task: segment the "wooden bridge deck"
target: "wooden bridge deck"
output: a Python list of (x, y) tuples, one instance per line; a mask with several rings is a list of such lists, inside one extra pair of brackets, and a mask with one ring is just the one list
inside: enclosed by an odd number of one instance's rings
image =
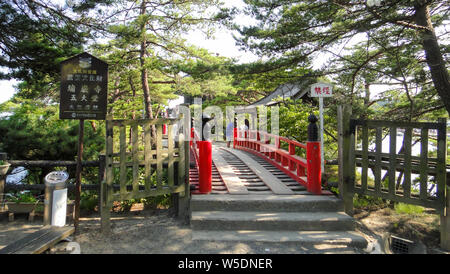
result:
[[(212, 158), (213, 162), (212, 169), (212, 189), (211, 194), (253, 195), (251, 194), (272, 195), (291, 195), (295, 194), (304, 195), (314, 195), (306, 191), (305, 187), (301, 185), (279, 169), (263, 159), (250, 153), (244, 151), (226, 147), (220, 144), (213, 144)], [(199, 194), (198, 189), (198, 172), (193, 161), (193, 155), (191, 155), (190, 182), (193, 189), (191, 194)], [(323, 190), (321, 195), (331, 195), (331, 192)]]

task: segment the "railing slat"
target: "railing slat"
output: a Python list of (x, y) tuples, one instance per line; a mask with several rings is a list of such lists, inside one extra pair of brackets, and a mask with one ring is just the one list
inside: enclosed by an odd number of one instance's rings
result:
[(139, 128), (137, 124), (133, 124), (135, 125), (132, 125), (132, 160), (133, 164), (132, 173), (132, 180), (133, 192), (138, 194), (139, 190), (139, 163), (138, 152), (139, 146), (138, 144)]
[(441, 213), (445, 211), (444, 210), (446, 196), (446, 157), (447, 153), (446, 140), (447, 136), (446, 125), (446, 118), (440, 118), (439, 121), (440, 125), (438, 130), (437, 139), (438, 140), (437, 147), (437, 155), (438, 163), (436, 167), (437, 169), (437, 174), (436, 178), (437, 184), (437, 196), (441, 206), (439, 209)]
[(173, 127), (172, 125), (168, 125), (167, 127), (168, 137), (168, 183), (169, 187), (175, 186), (174, 185), (174, 151), (173, 153), (174, 140), (172, 131)]
[(376, 157), (376, 166), (374, 171), (375, 185), (375, 192), (380, 193), (381, 191), (381, 163), (382, 143), (382, 127), (377, 127), (376, 130)]
[(369, 144), (368, 135), (368, 127), (364, 125), (363, 127), (362, 125), (362, 161), (361, 182), (361, 187), (364, 193), (367, 189), (368, 173), (368, 142)]
[(420, 199), (422, 200), (426, 200), (428, 196), (427, 191), (427, 186), (428, 176), (427, 172), (428, 160), (428, 129), (422, 129), (421, 132), (420, 156)]
[(407, 128), (405, 129), (404, 140), (404, 155), (405, 159), (404, 164), (404, 174), (403, 189), (404, 193), (403, 196), (408, 198), (410, 197), (411, 189), (411, 155), (412, 151), (411, 147), (412, 139), (412, 128)]
[(389, 172), (388, 176), (388, 191), (391, 198), (395, 197), (395, 191), (396, 191), (395, 187), (396, 181), (395, 182), (396, 174), (396, 161), (397, 153), (396, 155), (397, 128), (395, 127), (391, 127), (390, 130), (390, 135), (389, 139), (390, 143), (389, 148), (389, 170), (386, 172)]
[(125, 195), (127, 191), (126, 189), (127, 177), (127, 165), (126, 167), (127, 160), (126, 151), (127, 147), (126, 140), (126, 126), (120, 126), (119, 129), (119, 134), (120, 140), (119, 140), (120, 162), (120, 175), (119, 179), (120, 187), (120, 191), (121, 195)]
[(145, 171), (145, 179), (144, 179), (146, 191), (149, 191), (151, 187), (151, 162), (153, 158), (151, 143), (151, 125), (147, 123), (147, 124), (144, 125), (144, 151)]
[(157, 174), (156, 179), (157, 177), (157, 188), (160, 189), (162, 188), (163, 172), (163, 168), (162, 149), (162, 124), (157, 124), (159, 125), (156, 125), (157, 134), (156, 141), (156, 145), (157, 165), (157, 171), (156, 169)]

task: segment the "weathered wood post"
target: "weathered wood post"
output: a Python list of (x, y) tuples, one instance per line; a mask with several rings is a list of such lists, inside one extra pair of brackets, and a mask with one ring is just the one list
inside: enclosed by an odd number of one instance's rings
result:
[[(3, 200), (3, 196), (5, 188), (5, 185), (6, 175), (4, 175), (0, 174), (0, 206)], [(7, 159), (7, 154), (5, 153), (0, 153), (0, 161), (6, 161)]]
[(98, 206), (100, 213), (101, 211), (102, 206), (101, 195), (102, 188), (101, 186), (105, 178), (106, 164), (106, 157), (104, 154), (100, 154), (102, 155), (99, 155), (98, 176), (98, 192), (99, 202)]
[(106, 180), (103, 180), (101, 184), (101, 190), (100, 194), (101, 198), (101, 229), (102, 233), (108, 235), (111, 231), (110, 216), (110, 212), (112, 205), (111, 203), (113, 191), (113, 168), (112, 164), (113, 156), (113, 126), (112, 115), (108, 115), (106, 118), (106, 149), (105, 168), (106, 168), (105, 172)]
[(178, 182), (185, 185), (184, 192), (176, 194), (177, 198), (177, 217), (182, 221), (189, 224), (190, 216), (190, 189), (189, 180), (190, 158), (190, 141), (185, 139), (183, 134), (179, 134), (179, 147), (180, 151), (179, 155), (178, 172)]
[(437, 121), (442, 125), (438, 131), (438, 136), (437, 158), (438, 162), (437, 169), (437, 175), (438, 189), (442, 188), (439, 194), (443, 196), (444, 202), (444, 207), (441, 213), (440, 220), (441, 248), (446, 250), (450, 250), (450, 194), (450, 188), (447, 176), (446, 166), (447, 150), (447, 137), (446, 126), (447, 122), (445, 118), (441, 118)]
[(339, 139), (338, 138), (339, 169), (339, 196), (343, 199), (344, 203), (344, 210), (348, 215), (353, 216), (353, 179), (354, 167), (352, 157), (353, 157), (351, 147), (354, 143), (352, 141), (352, 135), (353, 129), (350, 127), (351, 111), (352, 113), (351, 106), (346, 105), (342, 106), (338, 106), (338, 133)]
[(308, 118), (309, 123), (307, 131), (308, 135), (307, 148), (307, 190), (312, 193), (317, 194), (321, 194), (321, 161), (320, 144), (318, 132), (318, 128), (316, 122), (318, 121), (317, 117), (312, 113)]

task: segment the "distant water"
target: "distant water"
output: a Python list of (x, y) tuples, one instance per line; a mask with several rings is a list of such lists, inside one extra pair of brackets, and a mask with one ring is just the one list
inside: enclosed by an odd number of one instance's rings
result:
[[(401, 148), (403, 143), (404, 133), (398, 130), (396, 140), (396, 152), (398, 153)], [(382, 153), (389, 153), (390, 145), (390, 139), (388, 134), (382, 141)], [(411, 152), (412, 156), (416, 156), (419, 157), (421, 152), (421, 146), (420, 141), (411, 147)], [(429, 140), (428, 145), (428, 153), (432, 152), (437, 150), (437, 146), (432, 143)], [(412, 182), (420, 177), (419, 174), (411, 174), (411, 182)], [(369, 144), (368, 148), (370, 152), (375, 152), (375, 144)], [(434, 195), (436, 191), (436, 187), (435, 184), (433, 188), (430, 192), (431, 195)], [(373, 174), (369, 168), (368, 175), (370, 178), (374, 179)], [(381, 174), (382, 179), (388, 171), (382, 169)], [(419, 190), (419, 185), (416, 186), (412, 183), (411, 185), (412, 189)], [(412, 145), (418, 138), (413, 136), (412, 141)], [(361, 150), (361, 143), (358, 143), (357, 149)], [(357, 167), (357, 171), (361, 173), (362, 168)], [(397, 179), (401, 172), (396, 172), (396, 179)], [(429, 188), (432, 186), (430, 185), (427, 187)], [(430, 135), (431, 137), (431, 132)]]

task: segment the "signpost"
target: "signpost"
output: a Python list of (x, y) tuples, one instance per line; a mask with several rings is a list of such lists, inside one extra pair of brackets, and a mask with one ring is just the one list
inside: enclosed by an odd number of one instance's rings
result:
[(85, 52), (61, 62), (61, 76), (60, 99), (60, 119), (79, 119), (79, 132), (77, 162), (76, 175), (75, 208), (74, 226), (77, 231), (79, 220), (81, 185), (81, 174), (82, 168), (81, 164), (83, 151), (84, 123), (84, 119), (97, 120), (105, 120), (107, 109), (108, 64)]
[(319, 105), (320, 127), (320, 131), (321, 153), (321, 166), (322, 174), (324, 171), (324, 151), (323, 142), (324, 144), (323, 138), (324, 134), (323, 111), (323, 98), (326, 97), (332, 97), (332, 87), (330, 84), (322, 83), (316, 83), (311, 86), (311, 91), (310, 96), (313, 97), (318, 97), (319, 99)]

